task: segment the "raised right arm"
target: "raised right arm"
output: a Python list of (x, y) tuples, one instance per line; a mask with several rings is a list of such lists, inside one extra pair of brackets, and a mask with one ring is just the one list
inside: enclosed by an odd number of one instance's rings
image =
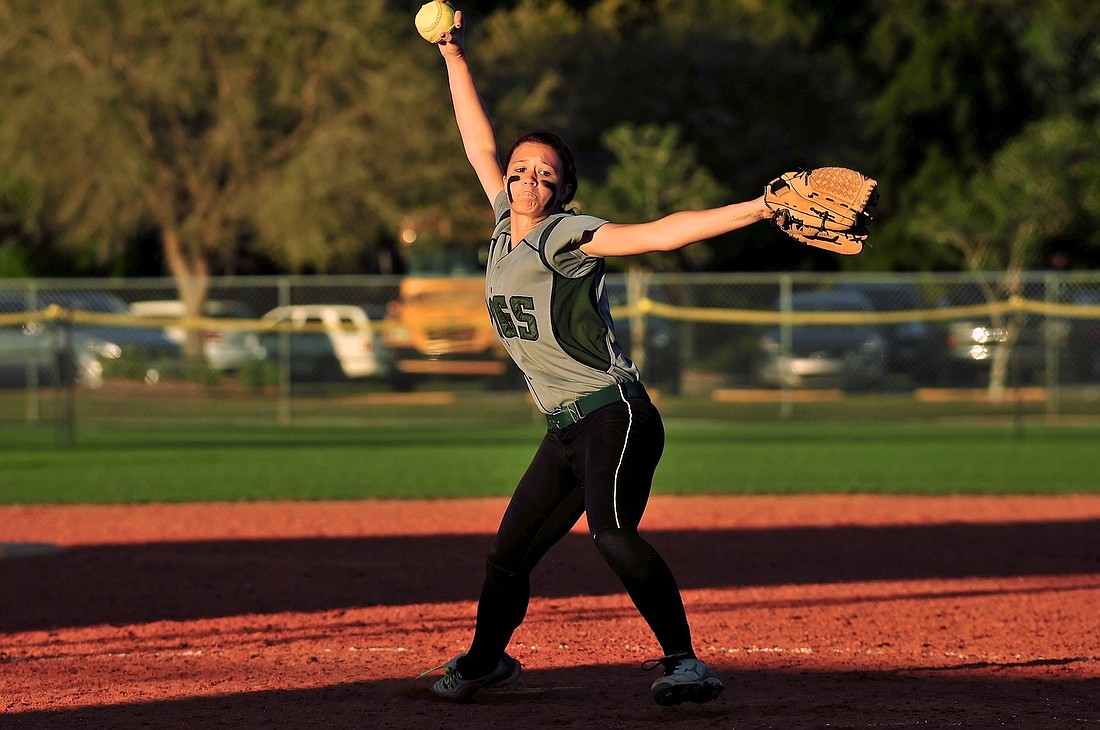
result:
[(438, 45), (446, 64), (450, 91), (456, 119), (465, 152), (491, 205), (504, 187), (502, 166), (499, 159), (493, 126), (475, 85), (462, 45), (461, 12), (456, 17), (456, 29), (450, 34), (445, 35)]

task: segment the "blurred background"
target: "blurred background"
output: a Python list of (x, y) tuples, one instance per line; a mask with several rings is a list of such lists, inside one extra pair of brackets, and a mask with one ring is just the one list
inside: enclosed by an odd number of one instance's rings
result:
[[(522, 129), (551, 127), (574, 144), (582, 177), (577, 209), (623, 222), (758, 196), (766, 182), (788, 168), (852, 166), (878, 179), (882, 196), (868, 251), (851, 258), (796, 246), (773, 226), (761, 225), (672, 254), (613, 262), (608, 294), (646, 380), (665, 397), (740, 404), (736, 412), (793, 418), (833, 400), (872, 414), (986, 415), (1004, 413), (1096, 417), (1100, 411), (1100, 6), (1087, 0), (946, 2), (771, 0), (473, 0), (464, 3), (470, 59), (503, 147)], [(370, 410), (363, 399), (450, 389), (486, 395), (523, 390), (522, 380), (497, 352), (477, 276), (491, 225), (490, 211), (460, 148), (439, 55), (411, 25), (420, 1), (346, 0), (146, 3), (0, 0), (0, 423), (36, 423), (58, 419), (239, 418), (280, 421)]]

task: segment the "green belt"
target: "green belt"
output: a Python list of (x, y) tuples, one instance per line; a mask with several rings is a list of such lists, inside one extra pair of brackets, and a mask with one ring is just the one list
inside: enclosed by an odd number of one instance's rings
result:
[(611, 403), (633, 397), (649, 397), (641, 382), (630, 381), (609, 386), (581, 398), (573, 402), (568, 403), (546, 416), (549, 428), (562, 429), (574, 424), (597, 409)]

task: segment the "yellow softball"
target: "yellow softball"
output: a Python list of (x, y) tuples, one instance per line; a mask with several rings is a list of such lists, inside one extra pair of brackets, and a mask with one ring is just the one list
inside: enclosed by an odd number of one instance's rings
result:
[(415, 19), (415, 24), (418, 32), (426, 40), (431, 43), (437, 43), (447, 33), (454, 29), (455, 8), (448, 3), (441, 0), (432, 0), (423, 5), (417, 13)]

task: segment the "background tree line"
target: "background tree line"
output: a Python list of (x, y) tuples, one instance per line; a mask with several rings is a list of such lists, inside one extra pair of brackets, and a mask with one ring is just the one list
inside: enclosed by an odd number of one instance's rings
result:
[[(848, 259), (795, 247), (773, 227), (759, 226), (646, 265), (718, 270), (951, 270), (1060, 265), (1088, 269), (1100, 264), (1100, 5), (1088, 0), (614, 0), (469, 0), (458, 5), (468, 14), (470, 56), (503, 146), (521, 129), (548, 126), (574, 143), (583, 179), (577, 205), (619, 221), (651, 217), (680, 207), (753, 197), (778, 173), (795, 167), (839, 164), (863, 169), (880, 181), (883, 197), (868, 253)], [(291, 272), (363, 273), (401, 271), (398, 239), (407, 230), (476, 246), (487, 240), (489, 210), (460, 149), (439, 54), (415, 34), (411, 20), (421, 0), (238, 0), (150, 4), (133, 0), (0, 0), (0, 276), (173, 275), (186, 302), (200, 302), (210, 275)]]

